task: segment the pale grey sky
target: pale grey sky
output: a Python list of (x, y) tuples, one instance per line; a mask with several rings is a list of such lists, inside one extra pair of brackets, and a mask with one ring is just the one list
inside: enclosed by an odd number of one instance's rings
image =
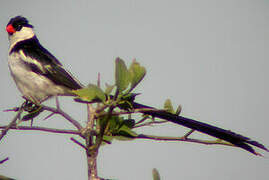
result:
[[(97, 73), (101, 73), (102, 82), (112, 82), (114, 74), (114, 59), (119, 55), (129, 64), (134, 57), (147, 68), (147, 76), (136, 91), (143, 93), (137, 98), (144, 103), (161, 108), (164, 100), (169, 97), (174, 103), (183, 105), (183, 115), (246, 135), (269, 146), (268, 126), (269, 86), (268, 80), (269, 38), (269, 1), (235, 0), (215, 1), (211, 0), (197, 1), (184, 0), (172, 1), (129, 1), (97, 1), (83, 0), (79, 1), (63, 0), (54, 1), (50, 0), (42, 1), (32, 0), (24, 1), (1, 1), (0, 8), (0, 72), (2, 85), (0, 96), (1, 101), (0, 106), (1, 110), (18, 105), (23, 101), (10, 76), (7, 64), (8, 41), (5, 27), (11, 16), (22, 15), (27, 17), (34, 26), (38, 37), (43, 45), (49, 50), (79, 79), (85, 84), (96, 81)], [(257, 157), (240, 149), (220, 146), (207, 146), (180, 142), (160, 143), (140, 140), (132, 142), (113, 142), (113, 144), (102, 148), (99, 155), (98, 168), (100, 176), (122, 180), (151, 180), (151, 170), (156, 167), (164, 180), (184, 179), (219, 180), (241, 179), (250, 180), (268, 180), (269, 154), (263, 151), (265, 158)], [(33, 180), (86, 179), (86, 160), (83, 150), (69, 140), (69, 136), (57, 135), (38, 132), (19, 132), (11, 131), (0, 144), (0, 160), (7, 156), (11, 159), (0, 167), (0, 173), (21, 180)], [(85, 107), (62, 98), (63, 109), (82, 122), (86, 120)], [(149, 134), (169, 135), (180, 136), (187, 130), (173, 124), (158, 128), (148, 128), (144, 130)], [(46, 121), (37, 120), (36, 125), (66, 128), (71, 127), (58, 116)], [(9, 122), (14, 115), (11, 113), (1, 112), (1, 124)]]

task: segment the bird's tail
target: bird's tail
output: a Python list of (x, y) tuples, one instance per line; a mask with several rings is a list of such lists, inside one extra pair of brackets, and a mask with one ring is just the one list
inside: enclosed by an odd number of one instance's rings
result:
[(198, 121), (173, 114), (166, 111), (156, 111), (156, 109), (152, 107), (144, 105), (138, 103), (134, 103), (132, 108), (136, 109), (145, 108), (152, 109), (152, 112), (151, 110), (144, 112), (144, 114), (163, 119), (186, 127), (195, 130), (226, 141), (236, 146), (246, 150), (256, 155), (260, 155), (250, 146), (252, 145), (269, 152), (269, 150), (263, 145), (256, 141), (254, 141), (249, 138), (233, 132), (229, 130), (227, 130), (220, 128), (201, 122)]

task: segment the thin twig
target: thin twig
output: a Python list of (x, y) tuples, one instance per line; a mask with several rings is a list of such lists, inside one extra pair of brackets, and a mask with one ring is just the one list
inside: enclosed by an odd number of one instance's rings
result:
[(60, 105), (58, 96), (55, 96), (56, 103), (56, 107), (59, 111), (60, 109)]
[(3, 112), (11, 112), (9, 111), (18, 112), (20, 109), (20, 107), (13, 107), (15, 108), (7, 109), (3, 110)]
[(42, 120), (46, 120), (53, 116), (55, 113), (53, 112), (51, 113)]
[(98, 74), (97, 85), (100, 89), (101, 78), (100, 71)]
[(8, 157), (0, 161), (0, 164), (2, 164), (8, 160), (10, 159)]
[(87, 150), (87, 147), (77, 140), (72, 137), (70, 138), (71, 140), (72, 141), (84, 149)]
[(43, 109), (54, 113), (56, 114), (60, 114), (62, 116), (71, 123), (79, 130), (83, 129), (82, 128), (82, 127), (79, 122), (74, 119), (69, 115), (62, 110), (60, 109), (50, 107), (46, 106), (43, 105), (43, 107), (42, 105)]
[(230, 143), (225, 141), (221, 141), (217, 139), (218, 140), (205, 140), (189, 138), (185, 138), (185, 136), (179, 137), (170, 137), (158, 136), (148, 135), (140, 134), (136, 137), (134, 138), (139, 139), (147, 139), (159, 141), (180, 141), (196, 143), (207, 145), (220, 145), (231, 146), (235, 147), (236, 146)]
[(150, 117), (148, 116), (144, 116), (142, 119), (135, 123), (137, 125), (142, 123)]
[[(67, 134), (80, 135), (81, 133), (79, 131), (75, 130), (66, 130), (62, 129), (48, 128), (36, 126), (19, 126), (13, 125), (9, 127), (9, 129), (20, 130), (27, 130), (42, 131), (54, 133)], [(0, 129), (4, 129), (8, 127), (9, 126), (0, 126)]]
[(30, 126), (32, 127), (33, 126), (34, 118), (32, 118), (30, 122)]
[[(157, 112), (164, 111), (162, 110), (147, 108), (141, 108), (139, 109), (135, 109), (128, 111), (110, 112), (112, 113), (109, 115), (113, 116), (126, 115), (137, 113), (143, 113), (151, 111), (152, 113), (152, 111)], [(108, 105), (103, 107), (99, 110), (98, 108), (97, 112), (99, 113), (98, 116), (98, 117), (102, 117), (107, 115), (108, 114), (107, 112), (101, 113), (104, 109), (111, 106), (112, 105)]]
[(191, 129), (191, 130), (186, 133), (183, 137), (186, 139), (196, 130)]
[(21, 109), (20, 107), (17, 113), (10, 123), (3, 129), (1, 134), (0, 137), (0, 141), (1, 141), (3, 137), (7, 134), (8, 130), (16, 123), (17, 119), (19, 119), (20, 116), (23, 110), (22, 111), (22, 107)]
[(136, 125), (132, 128), (137, 128), (147, 126), (151, 126), (157, 124), (161, 124), (169, 122), (164, 120), (162, 121), (152, 121), (143, 123), (143, 124)]

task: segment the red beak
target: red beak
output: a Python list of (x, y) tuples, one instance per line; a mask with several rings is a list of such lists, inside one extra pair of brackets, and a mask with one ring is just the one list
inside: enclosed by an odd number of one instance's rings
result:
[(13, 26), (11, 24), (6, 27), (6, 31), (10, 34), (12, 34), (16, 32)]

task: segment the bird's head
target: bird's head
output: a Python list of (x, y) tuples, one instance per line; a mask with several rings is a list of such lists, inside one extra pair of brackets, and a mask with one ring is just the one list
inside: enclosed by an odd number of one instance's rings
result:
[(8, 32), (9, 38), (11, 45), (17, 42), (28, 39), (32, 38), (35, 34), (34, 35), (33, 27), (25, 17), (19, 16), (15, 16), (17, 17), (11, 18), (6, 27), (6, 31)]

